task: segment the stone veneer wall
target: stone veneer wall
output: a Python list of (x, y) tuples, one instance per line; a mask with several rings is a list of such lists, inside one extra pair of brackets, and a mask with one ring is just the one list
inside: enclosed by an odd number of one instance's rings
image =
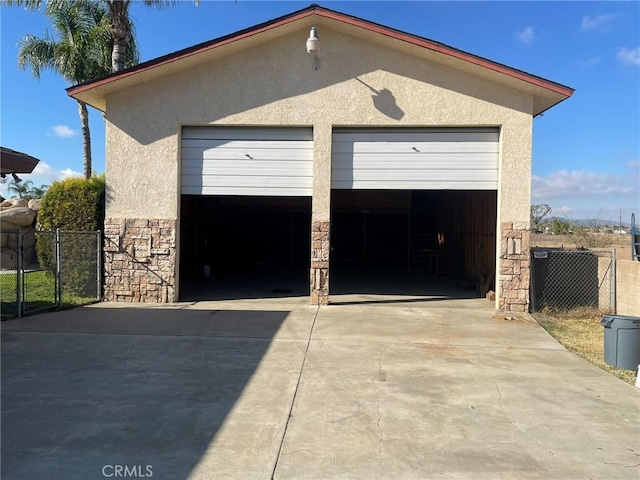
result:
[(173, 302), (175, 298), (176, 227), (176, 219), (121, 219), (107, 218), (105, 222), (105, 235), (104, 258), (105, 280), (104, 299), (110, 301), (144, 302), (159, 303)]
[(500, 268), (498, 280), (499, 311), (527, 312), (529, 304), (530, 268), (530, 232), (528, 224), (501, 223), (500, 260)]
[(310, 282), (311, 290), (311, 305), (324, 305), (328, 304), (329, 296), (329, 263), (330, 241), (330, 221), (312, 221), (312, 228), (311, 268)]

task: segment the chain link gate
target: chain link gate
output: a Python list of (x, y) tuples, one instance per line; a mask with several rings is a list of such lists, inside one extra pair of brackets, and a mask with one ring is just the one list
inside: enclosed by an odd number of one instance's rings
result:
[(61, 304), (80, 304), (101, 299), (101, 259), (102, 251), (101, 232), (83, 232), (59, 231), (59, 252), (58, 257), (59, 279), (59, 296)]
[(20, 286), (19, 277), (19, 271), (18, 244), (20, 235), (18, 231), (4, 231), (0, 233), (1, 240), (0, 251), (0, 314), (3, 319), (18, 316), (20, 303), (19, 298)]
[(579, 308), (588, 308), (595, 309), (603, 313), (615, 313), (616, 303), (616, 263), (615, 250), (598, 251), (588, 250), (569, 250), (549, 248), (531, 248), (531, 312), (539, 312), (545, 309), (567, 311)]
[(21, 292), (20, 301), (21, 309), (19, 313), (25, 315), (56, 308), (59, 304), (58, 290), (57, 286), (58, 280), (56, 261), (56, 231), (36, 231), (30, 230), (21, 233), (20, 254), (20, 268), (19, 272)]
[(0, 294), (2, 318), (11, 318), (67, 306), (86, 304), (101, 300), (102, 264), (102, 235), (100, 231), (88, 232), (22, 230), (3, 233), (2, 261), (0, 273)]

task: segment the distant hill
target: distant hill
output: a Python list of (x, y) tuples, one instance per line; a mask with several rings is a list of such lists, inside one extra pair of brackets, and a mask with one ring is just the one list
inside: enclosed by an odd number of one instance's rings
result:
[[(603, 226), (619, 227), (620, 225), (618, 221), (611, 220), (593, 219), (570, 219), (563, 217), (554, 216), (544, 220), (542, 223), (545, 224), (555, 219), (565, 222), (569, 223), (576, 226), (583, 226), (587, 227), (592, 226), (605, 227)], [(629, 229), (632, 225), (628, 222), (623, 221), (621, 225), (625, 228)]]

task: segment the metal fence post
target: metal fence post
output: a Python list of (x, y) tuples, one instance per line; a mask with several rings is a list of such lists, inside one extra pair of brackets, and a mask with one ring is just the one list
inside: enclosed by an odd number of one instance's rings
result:
[(616, 276), (617, 272), (616, 271), (617, 267), (616, 256), (616, 249), (614, 248), (611, 253), (611, 313), (616, 315), (617, 311), (617, 291), (616, 293), (617, 285)]
[(102, 261), (101, 248), (101, 229), (96, 232), (96, 258), (97, 266), (96, 264), (97, 280), (97, 300), (101, 300), (102, 296), (102, 281), (101, 283), (102, 270), (101, 259)]
[(55, 272), (56, 302), (59, 308), (62, 304), (62, 277), (61, 266), (62, 260), (61, 243), (61, 239), (60, 230), (61, 229), (57, 228), (55, 234), (55, 261), (56, 274)]
[(20, 228), (16, 232), (17, 239), (16, 242), (17, 247), (16, 258), (16, 295), (17, 311), (18, 317), (22, 317), (23, 313), (23, 287), (22, 272), (23, 266), (22, 237), (20, 233)]

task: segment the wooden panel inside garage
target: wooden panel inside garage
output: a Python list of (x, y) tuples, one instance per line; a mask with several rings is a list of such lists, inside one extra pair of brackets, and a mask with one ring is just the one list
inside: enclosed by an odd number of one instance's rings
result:
[[(353, 190), (332, 190), (332, 265), (351, 265), (355, 267), (374, 268), (378, 265), (388, 266), (391, 259), (396, 260), (393, 266), (410, 270), (426, 270), (436, 274), (474, 282), (487, 288), (493, 288), (495, 273), (497, 191), (469, 191)], [(368, 247), (374, 243), (373, 233), (359, 232), (369, 228), (370, 220), (376, 216), (389, 219), (386, 230), (377, 229), (374, 235), (386, 237), (376, 239), (378, 245), (386, 243), (389, 249), (402, 250), (393, 257), (387, 253), (383, 258), (375, 258), (376, 250)], [(350, 251), (345, 253), (338, 250), (345, 237), (351, 237)], [(437, 271), (433, 268), (436, 257), (440, 263)]]

